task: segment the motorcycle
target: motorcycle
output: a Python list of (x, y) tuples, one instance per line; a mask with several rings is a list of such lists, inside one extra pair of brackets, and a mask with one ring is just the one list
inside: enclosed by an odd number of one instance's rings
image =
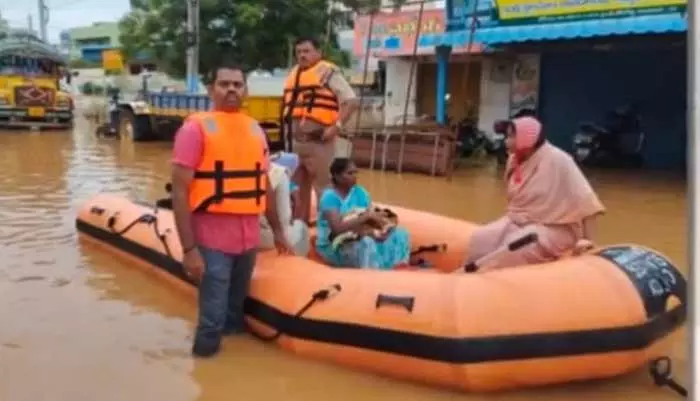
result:
[[(451, 127), (452, 131), (456, 133), (456, 139), (458, 146), (457, 151), (460, 158), (468, 158), (476, 155), (485, 153), (489, 155), (493, 155), (494, 144), (492, 139), (482, 131), (479, 130), (476, 120), (467, 117), (455, 122), (448, 114), (446, 117), (446, 124)], [(445, 96), (445, 104), (449, 105), (451, 98), (451, 94), (447, 93)]]
[(483, 131), (479, 130), (475, 122), (468, 119), (463, 119), (456, 124), (457, 139), (460, 144), (459, 150), (460, 157), (467, 158), (479, 154), (484, 154), (497, 158), (499, 164), (504, 164), (507, 157), (504, 143), (505, 133), (497, 133), (489, 134)]
[(477, 153), (482, 148), (485, 139), (483, 133), (479, 131), (475, 121), (467, 118), (463, 118), (455, 124), (455, 128), (457, 135), (457, 140), (459, 143), (459, 149), (460, 157), (467, 158)]
[(579, 131), (573, 136), (573, 157), (579, 164), (602, 167), (641, 167), (643, 163), (643, 158), (642, 154), (645, 142), (645, 135), (641, 127), (641, 119), (637, 108), (633, 105), (626, 105), (607, 113), (603, 124), (599, 125), (592, 122), (583, 122), (579, 124)]

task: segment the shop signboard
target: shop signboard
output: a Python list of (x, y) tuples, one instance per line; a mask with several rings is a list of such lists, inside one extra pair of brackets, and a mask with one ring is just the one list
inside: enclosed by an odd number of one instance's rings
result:
[(527, 21), (538, 23), (548, 22), (571, 21), (586, 19), (615, 18), (643, 15), (684, 12), (687, 5), (687, 0), (494, 0), (499, 19), (503, 24), (514, 23), (521, 24)]
[[(417, 33), (418, 11), (400, 11), (389, 13), (379, 13), (375, 15), (369, 49), (371, 55), (376, 57), (395, 56), (403, 56), (412, 54)], [(432, 54), (435, 46), (420, 40), (424, 36), (445, 33), (445, 16), (443, 10), (425, 10), (422, 17), (422, 23), (417, 54)], [(367, 36), (369, 32), (370, 15), (360, 15), (355, 20), (353, 51), (356, 56), (364, 56), (367, 43)]]
[[(412, 54), (416, 40), (418, 17), (418, 11), (400, 11), (389, 13), (379, 13), (375, 15), (369, 49), (370, 55), (375, 57), (408, 56)], [(453, 46), (452, 53), (466, 53), (468, 40), (447, 41), (446, 30), (446, 17), (444, 9), (431, 9), (424, 11), (421, 24), (420, 37), (418, 38), (416, 55), (430, 55), (434, 54), (436, 46), (448, 44)], [(356, 57), (364, 57), (370, 19), (368, 15), (357, 16), (355, 22), (353, 52)], [(482, 49), (481, 45), (474, 43), (471, 48), (474, 53)], [(487, 12), (492, 14), (492, 9)]]
[(113, 49), (108, 50), (104, 50), (102, 53), (102, 59), (103, 69), (106, 71), (122, 71), (124, 68), (124, 64), (122, 55), (120, 51)]

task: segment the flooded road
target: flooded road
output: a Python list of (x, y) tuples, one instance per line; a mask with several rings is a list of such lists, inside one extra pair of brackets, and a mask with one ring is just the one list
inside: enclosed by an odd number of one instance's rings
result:
[[(169, 143), (131, 145), (93, 137), (87, 127), (79, 125), (74, 132), (0, 132), (0, 256), (0, 401), (135, 400), (242, 400), (337, 401), (361, 399), (365, 401), (522, 400), (676, 400), (681, 398), (669, 390), (655, 388), (644, 371), (614, 380), (492, 395), (469, 395), (400, 382), (297, 358), (250, 338), (228, 339), (223, 353), (213, 360), (193, 361), (189, 355), (195, 304), (149, 276), (102, 251), (79, 244), (74, 227), (75, 210), (80, 203), (101, 190), (146, 200), (161, 196), (169, 171)], [(597, 228), (599, 243), (632, 242), (650, 246), (669, 256), (687, 273), (686, 182), (670, 176), (594, 173), (590, 178), (609, 211)], [(359, 178), (377, 200), (432, 211), (481, 223), (498, 216), (504, 208), (502, 183), (492, 167), (462, 169), (452, 182), (420, 176), (363, 172)], [(684, 329), (671, 338), (675, 371), (681, 383), (688, 383), (688, 351)]]

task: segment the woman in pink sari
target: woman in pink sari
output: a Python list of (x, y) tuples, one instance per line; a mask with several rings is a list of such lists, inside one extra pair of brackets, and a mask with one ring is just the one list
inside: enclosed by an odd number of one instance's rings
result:
[(488, 268), (499, 268), (553, 261), (570, 252), (579, 254), (593, 247), (592, 238), (592, 226), (594, 218), (604, 213), (605, 209), (583, 174), (568, 154), (547, 142), (542, 134), (542, 124), (533, 117), (520, 117), (509, 121), (506, 139), (506, 146), (510, 154), (505, 174), (508, 204), (506, 213), (503, 217), (476, 230), (469, 244), (468, 263), (500, 250), (504, 246), (532, 232), (537, 233), (537, 241), (514, 251), (505, 252), (488, 263)]

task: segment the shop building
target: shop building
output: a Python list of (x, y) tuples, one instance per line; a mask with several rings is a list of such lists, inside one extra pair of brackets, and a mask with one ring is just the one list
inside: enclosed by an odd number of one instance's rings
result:
[[(478, 44), (472, 44), (470, 56), (467, 42), (453, 46), (448, 46), (452, 40), (458, 39), (445, 34), (446, 23), (444, 9), (433, 8), (424, 10), (421, 20), (421, 27), (416, 50), (414, 54), (419, 14), (414, 5), (411, 9), (375, 14), (369, 48), (370, 56), (383, 62), (385, 66), (384, 121), (385, 125), (395, 125), (401, 123), (408, 98), (406, 113), (409, 119), (424, 115), (436, 117), (438, 121), (444, 122), (446, 117), (456, 120), (468, 116), (478, 119), (480, 99), (480, 85), (482, 73), (482, 58), (478, 54), (482, 47)], [(370, 16), (361, 14), (355, 19), (354, 54), (358, 57), (364, 57), (369, 29)], [(412, 63), (416, 62), (412, 80), (410, 80)], [(445, 93), (450, 93), (450, 101), (445, 103)], [(447, 82), (453, 83), (447, 88)], [(452, 67), (447, 68), (448, 62)], [(471, 63), (467, 69), (467, 62)]]
[[(557, 2), (545, 3), (533, 0), (495, 0), (490, 14), (480, 16), (475, 41), (484, 45), (488, 61), (482, 65), (482, 71), (489, 71), (481, 83), (480, 128), (488, 130), (493, 120), (511, 115), (521, 108), (532, 108), (544, 123), (549, 141), (566, 150), (571, 150), (574, 136), (582, 121), (601, 123), (608, 112), (631, 104), (637, 109), (645, 136), (645, 144), (642, 152), (644, 167), (654, 169), (685, 169), (687, 134), (686, 120), (687, 106), (686, 41), (687, 21), (685, 0), (654, 0), (635, 2), (577, 3)], [(447, 34), (453, 37), (466, 36), (469, 4), (462, 0), (448, 0), (446, 6)]]

